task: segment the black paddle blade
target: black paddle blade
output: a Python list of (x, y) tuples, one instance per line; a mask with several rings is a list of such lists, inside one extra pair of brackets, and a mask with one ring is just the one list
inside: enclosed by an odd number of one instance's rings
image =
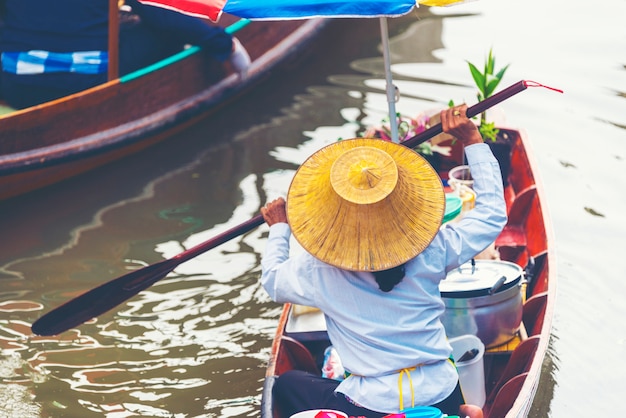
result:
[(180, 264), (190, 259), (249, 231), (265, 222), (263, 216), (260, 214), (232, 228), (169, 259), (147, 266), (101, 285), (75, 298), (44, 315), (33, 324), (31, 329), (35, 334), (43, 336), (55, 335), (81, 324), (108, 311), (142, 291), (164, 277)]
[(108, 311), (142, 291), (166, 276), (181, 262), (169, 259), (141, 268), (93, 289), (69, 301), (44, 315), (33, 323), (31, 329), (34, 334), (42, 336), (52, 336), (68, 330), (102, 314)]

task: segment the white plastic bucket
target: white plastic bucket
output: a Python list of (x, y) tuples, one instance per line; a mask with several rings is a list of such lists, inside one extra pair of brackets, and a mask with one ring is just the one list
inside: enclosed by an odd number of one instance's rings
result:
[[(484, 405), (486, 397), (485, 390), (484, 363), (483, 359), (485, 347), (481, 340), (474, 335), (462, 335), (448, 340), (453, 350), (453, 355), (459, 375), (461, 389), (466, 403), (478, 406), (482, 408)], [(458, 362), (464, 353), (473, 349), (477, 349), (478, 353), (475, 357), (468, 361)]]
[(329, 418), (348, 418), (348, 415), (342, 412), (334, 410), (326, 409), (316, 409), (314, 410), (310, 410), (299, 412), (290, 416), (290, 418), (314, 418), (318, 417)]

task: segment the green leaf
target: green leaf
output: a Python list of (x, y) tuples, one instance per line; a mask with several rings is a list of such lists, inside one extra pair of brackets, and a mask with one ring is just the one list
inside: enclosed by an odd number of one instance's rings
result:
[[(496, 62), (492, 47), (483, 65), (484, 70), (482, 73), (473, 63), (467, 61), (474, 82), (478, 90), (477, 94), (477, 98), (479, 102), (484, 100), (492, 95), (502, 79), (509, 65), (505, 66), (494, 75), (494, 71), (496, 66)], [(488, 140), (495, 141), (499, 130), (495, 128), (495, 124), (486, 121), (486, 113), (483, 112), (480, 119), (479, 130), (484, 141)]]
[(494, 69), (495, 65), (495, 59), (492, 54), (492, 49), (490, 49), (488, 58), (485, 65), (486, 65), (485, 74), (489, 74), (489, 75), (493, 74)]
[(479, 127), (479, 131), (484, 141), (489, 141), (496, 142), (497, 134), (499, 133), (499, 129), (495, 127), (495, 122), (483, 122)]
[(493, 93), (501, 81), (506, 70), (507, 70), (508, 66), (509, 65), (507, 65), (494, 76), (490, 76), (487, 83), (487, 93), (486, 97), (490, 97)]
[(486, 88), (484, 94), (485, 92), (485, 97), (490, 97), (491, 95), (495, 90), (500, 81), (501, 80), (493, 76), (489, 76)]
[(468, 62), (468, 63), (470, 70), (472, 76), (476, 85), (481, 92), (482, 93), (484, 93), (485, 79), (484, 75), (480, 72), (474, 64)]
[(500, 81), (503, 78), (504, 74), (508, 68), (510, 64), (508, 65), (507, 65), (496, 74), (496, 76)]

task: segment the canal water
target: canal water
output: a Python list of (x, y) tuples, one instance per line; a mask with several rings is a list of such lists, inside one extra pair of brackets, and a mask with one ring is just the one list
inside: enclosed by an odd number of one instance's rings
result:
[[(306, 157), (327, 143), (357, 135), (365, 126), (379, 124), (386, 112), (379, 28), (376, 20), (336, 21), (308, 56), (210, 119), (143, 153), (50, 188), (0, 204), (0, 417), (258, 417), (263, 378), (280, 307), (270, 301), (258, 283), (261, 257), (268, 228), (264, 226), (185, 263), (149, 289), (93, 321), (55, 337), (32, 337), (29, 326), (43, 313), (88, 290), (140, 266), (168, 258), (254, 216), (266, 201), (285, 194), (295, 169)], [(498, 68), (509, 64), (501, 89), (524, 78), (564, 90), (563, 95), (546, 89), (529, 89), (500, 104), (492, 113), (503, 125), (526, 130), (539, 166), (557, 244), (558, 293), (551, 344), (531, 416), (561, 418), (595, 417), (621, 414), (626, 383), (626, 287), (624, 261), (626, 166), (626, 2), (619, 0), (596, 1), (482, 0), (444, 9), (419, 8), (418, 13), (389, 21), (394, 77), (401, 94), (397, 111), (409, 116), (446, 106), (449, 101), (475, 103), (475, 90), (466, 61), (481, 65), (492, 47)]]

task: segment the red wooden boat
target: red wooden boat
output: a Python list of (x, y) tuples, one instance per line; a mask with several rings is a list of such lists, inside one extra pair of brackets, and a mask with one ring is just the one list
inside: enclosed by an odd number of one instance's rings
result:
[[(216, 82), (209, 77), (209, 63), (198, 48), (190, 48), (155, 65), (70, 96), (19, 111), (11, 111), (0, 115), (0, 200), (19, 195), (63, 180), (143, 149), (198, 121), (263, 80), (281, 65), (310, 49), (306, 45), (314, 39), (326, 25), (327, 21), (318, 19), (274, 22), (250, 22), (236, 31), (236, 35), (246, 47), (253, 62), (244, 81), (231, 71), (227, 71), (225, 77)], [(219, 24), (226, 27), (238, 27), (239, 19), (224, 15)]]
[[(506, 343), (486, 348), (483, 358), (485, 395), (483, 411), (485, 417), (494, 418), (528, 416), (541, 374), (542, 364), (548, 348), (555, 300), (556, 278), (552, 230), (545, 206), (542, 187), (537, 177), (537, 168), (528, 150), (528, 140), (521, 131), (501, 128), (501, 132), (512, 146), (510, 154), (510, 171), (505, 193), (509, 217), (507, 225), (495, 243), (501, 259), (519, 265), (525, 272), (525, 284), (520, 287), (523, 302), (520, 327)], [(271, 390), (276, 377), (291, 369), (299, 369), (321, 374), (321, 363), (324, 349), (329, 345), (322, 313), (285, 303), (272, 346), (271, 357), (267, 368), (262, 401), (262, 416), (268, 418), (280, 418), (280, 412), (273, 408)], [(454, 149), (450, 158), (445, 160), (439, 170), (445, 180), (449, 168), (462, 164), (462, 150)]]

